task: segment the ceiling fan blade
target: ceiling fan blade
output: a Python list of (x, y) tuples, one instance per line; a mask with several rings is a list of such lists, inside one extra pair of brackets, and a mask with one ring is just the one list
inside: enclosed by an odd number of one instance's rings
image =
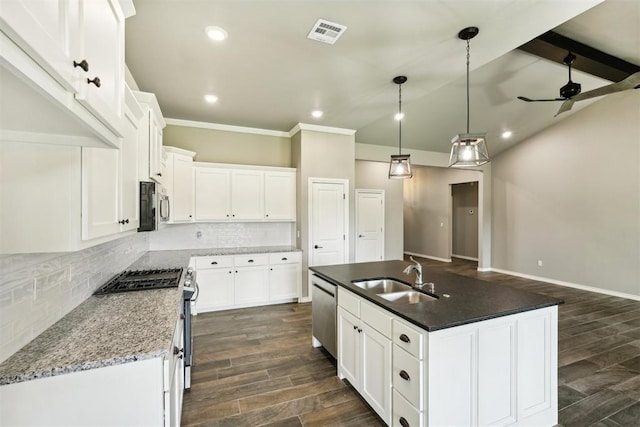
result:
[(597, 97), (635, 88), (636, 86), (640, 85), (640, 72), (632, 74), (619, 82), (608, 85), (589, 91), (581, 93), (565, 101), (561, 106), (555, 116), (571, 109), (574, 102)]
[(566, 99), (565, 98), (545, 99), (531, 99), (526, 97), (520, 96), (517, 97), (517, 98), (523, 101), (528, 102), (546, 102), (559, 101), (563, 101)]

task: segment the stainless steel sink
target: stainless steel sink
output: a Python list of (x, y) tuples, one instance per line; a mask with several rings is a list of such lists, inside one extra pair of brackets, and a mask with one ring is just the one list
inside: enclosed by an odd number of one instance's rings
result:
[(437, 301), (437, 298), (431, 296), (420, 292), (414, 291), (399, 291), (401, 292), (381, 293), (377, 295), (391, 302), (403, 304), (413, 304), (430, 302)]
[(407, 291), (411, 290), (411, 286), (396, 280), (392, 279), (384, 278), (379, 279), (371, 279), (356, 281), (351, 282), (357, 286), (365, 290), (367, 290), (377, 294), (386, 293), (391, 293), (403, 291)]

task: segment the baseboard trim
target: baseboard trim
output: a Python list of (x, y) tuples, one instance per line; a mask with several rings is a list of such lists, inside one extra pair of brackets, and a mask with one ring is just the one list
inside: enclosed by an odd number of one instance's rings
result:
[(482, 271), (491, 271), (495, 272), (524, 278), (557, 285), (593, 292), (633, 300), (640, 301), (640, 295), (631, 294), (610, 290), (584, 285), (553, 279), (506, 270), (495, 268), (482, 269)]
[(478, 258), (476, 257), (471, 257), (462, 255), (452, 254), (451, 257), (453, 258), (457, 258), (467, 260), (474, 261), (478, 262)]
[(431, 256), (423, 254), (411, 252), (404, 252), (404, 254), (409, 255), (417, 256), (423, 258), (429, 259), (437, 261), (449, 263), (453, 261), (450, 258), (448, 259), (436, 257)]
[(298, 303), (307, 303), (312, 302), (312, 300), (310, 296), (306, 296), (308, 297), (302, 297), (298, 299)]

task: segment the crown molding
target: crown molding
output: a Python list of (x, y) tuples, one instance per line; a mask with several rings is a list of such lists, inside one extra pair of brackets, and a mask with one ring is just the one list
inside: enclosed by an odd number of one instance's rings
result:
[(263, 129), (246, 127), (236, 126), (214, 123), (193, 121), (178, 119), (167, 118), (166, 120), (167, 125), (189, 127), (225, 131), (229, 132), (244, 133), (280, 137), (289, 138), (290, 134), (286, 132)]
[(350, 136), (355, 134), (357, 130), (350, 129), (330, 127), (312, 124), (298, 123), (288, 132), (289, 138), (296, 134), (302, 130), (306, 130), (313, 131), (329, 133), (345, 135), (349, 135)]

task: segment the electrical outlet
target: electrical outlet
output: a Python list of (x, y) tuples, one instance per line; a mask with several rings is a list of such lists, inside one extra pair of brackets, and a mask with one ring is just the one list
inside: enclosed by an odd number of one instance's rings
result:
[(201, 239), (202, 235), (202, 232), (201, 231), (197, 231), (196, 234), (197, 239)]
[(538, 266), (541, 267), (543, 266), (543, 262), (542, 260), (538, 260), (537, 263)]

